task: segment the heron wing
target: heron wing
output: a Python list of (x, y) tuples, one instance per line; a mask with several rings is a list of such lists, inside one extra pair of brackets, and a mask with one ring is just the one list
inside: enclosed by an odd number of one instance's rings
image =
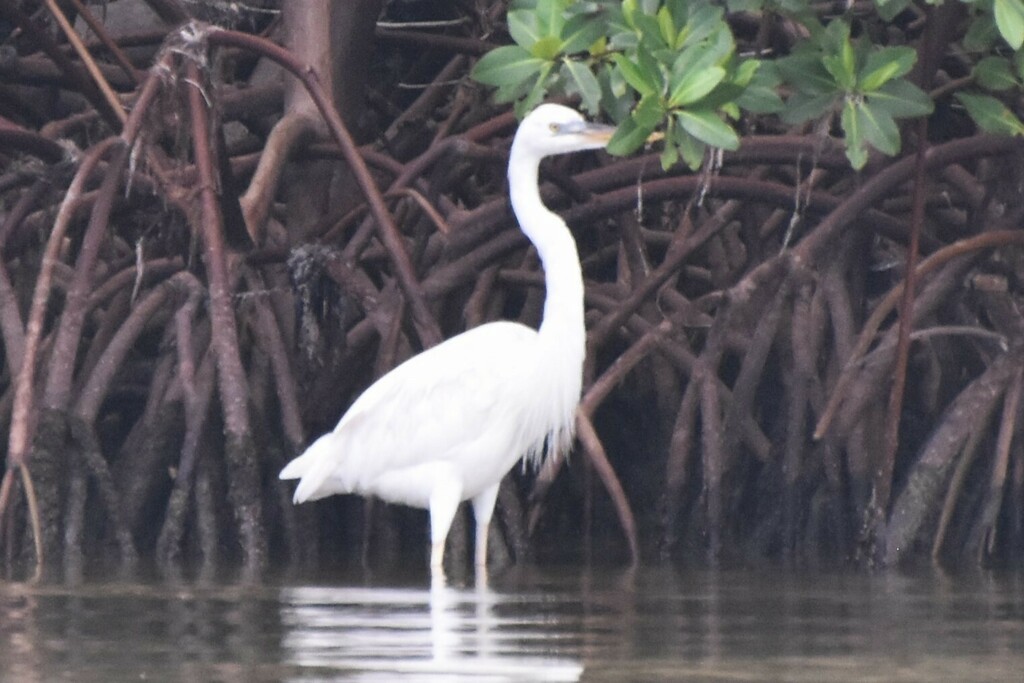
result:
[(340, 492), (374, 492), (374, 486), (380, 477), (407, 469), (411, 471), (430, 462), (459, 461), (483, 449), (488, 442), (515, 431), (519, 404), (530, 397), (523, 395), (522, 380), (536, 341), (536, 331), (517, 323), (497, 322), (474, 328), (407, 360), (374, 383), (354, 402), (331, 434), (323, 436), (281, 473), (303, 478), (295, 498), (312, 499)]

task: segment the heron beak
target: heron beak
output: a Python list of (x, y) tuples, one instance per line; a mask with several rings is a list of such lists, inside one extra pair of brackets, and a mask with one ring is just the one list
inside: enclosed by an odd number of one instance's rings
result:
[[(579, 133), (588, 139), (598, 143), (607, 144), (617, 129), (613, 126), (608, 126), (603, 124), (587, 123)], [(659, 131), (655, 131), (646, 138), (645, 143), (648, 144), (663, 141), (665, 136), (663, 132)]]
[(616, 131), (615, 127), (602, 124), (592, 123), (587, 123), (580, 132), (582, 136), (597, 143), (606, 145)]

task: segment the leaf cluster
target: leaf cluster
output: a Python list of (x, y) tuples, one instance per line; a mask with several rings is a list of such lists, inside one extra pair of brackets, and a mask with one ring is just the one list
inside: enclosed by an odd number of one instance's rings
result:
[[(885, 28), (912, 9), (909, 0), (880, 0), (835, 16), (804, 0), (514, 0), (506, 21), (513, 44), (495, 49), (479, 60), (472, 74), (477, 81), (494, 87), (497, 102), (513, 102), (520, 116), (547, 97), (578, 97), (582, 107), (593, 115), (603, 112), (619, 126), (608, 150), (615, 154), (629, 154), (644, 144), (653, 132), (662, 131), (666, 143), (660, 160), (666, 169), (681, 160), (696, 169), (709, 147), (733, 150), (739, 146), (738, 125), (751, 116), (777, 115), (786, 125), (817, 121), (817, 129), (841, 132), (851, 166), (863, 168), (872, 149), (895, 156), (902, 146), (898, 120), (931, 115), (934, 99), (910, 80), (919, 53), (911, 44), (887, 44), (898, 33)], [(1024, 126), (1013, 110), (1013, 96), (1019, 96), (1024, 74), (1020, 48), (1024, 40), (1024, 0), (964, 0), (970, 18), (960, 44), (950, 47), (972, 62), (971, 79), (954, 96), (981, 129), (1008, 134), (1024, 134)], [(759, 48), (739, 50), (729, 18), (742, 14), (760, 23), (784, 21), (796, 37), (783, 55)]]
[(772, 64), (792, 90), (782, 117), (786, 122), (797, 123), (838, 113), (846, 145), (846, 154), (853, 167), (859, 169), (867, 162), (869, 146), (890, 156), (900, 151), (900, 133), (895, 119), (922, 116), (932, 113), (933, 104), (929, 95), (905, 78), (916, 62), (916, 51), (908, 46), (879, 47), (863, 37), (854, 41), (850, 34), (850, 23), (837, 19), (825, 26), (810, 17), (804, 24), (811, 32), (809, 39), (798, 44), (791, 55), (777, 60)]
[(638, 148), (657, 129), (663, 129), (667, 143), (661, 161), (668, 168), (682, 157), (692, 168), (699, 164), (708, 145), (734, 150), (740, 141), (731, 123), (740, 117), (741, 107), (756, 111), (777, 111), (783, 105), (770, 83), (758, 78), (759, 60), (738, 58), (735, 41), (722, 8), (704, 0), (595, 0), (579, 2), (568, 0), (519, 0), (508, 13), (508, 31), (515, 44), (498, 48), (479, 60), (472, 74), (476, 80), (496, 87), (495, 101), (514, 102), (520, 115), (550, 95), (578, 96), (584, 109), (594, 114), (604, 110), (620, 127), (608, 148), (612, 153), (627, 154)]

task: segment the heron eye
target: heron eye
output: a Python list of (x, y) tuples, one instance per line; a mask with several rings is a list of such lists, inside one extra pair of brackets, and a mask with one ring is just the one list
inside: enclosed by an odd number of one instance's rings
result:
[(556, 123), (549, 123), (549, 128), (552, 133), (558, 133), (560, 129), (560, 124)]

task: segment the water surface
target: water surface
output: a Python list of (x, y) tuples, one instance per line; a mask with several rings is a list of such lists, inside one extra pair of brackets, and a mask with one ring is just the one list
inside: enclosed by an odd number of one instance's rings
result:
[(487, 586), (435, 586), (410, 580), (337, 581), (315, 585), (292, 583), (256, 587), (97, 583), (71, 588), (0, 583), (0, 677), (5, 681), (450, 681), (959, 681), (1020, 681), (1024, 667), (1024, 583), (1019, 575), (788, 575), (766, 571), (706, 572), (652, 569), (582, 573), (572, 570), (515, 570), (492, 577)]

